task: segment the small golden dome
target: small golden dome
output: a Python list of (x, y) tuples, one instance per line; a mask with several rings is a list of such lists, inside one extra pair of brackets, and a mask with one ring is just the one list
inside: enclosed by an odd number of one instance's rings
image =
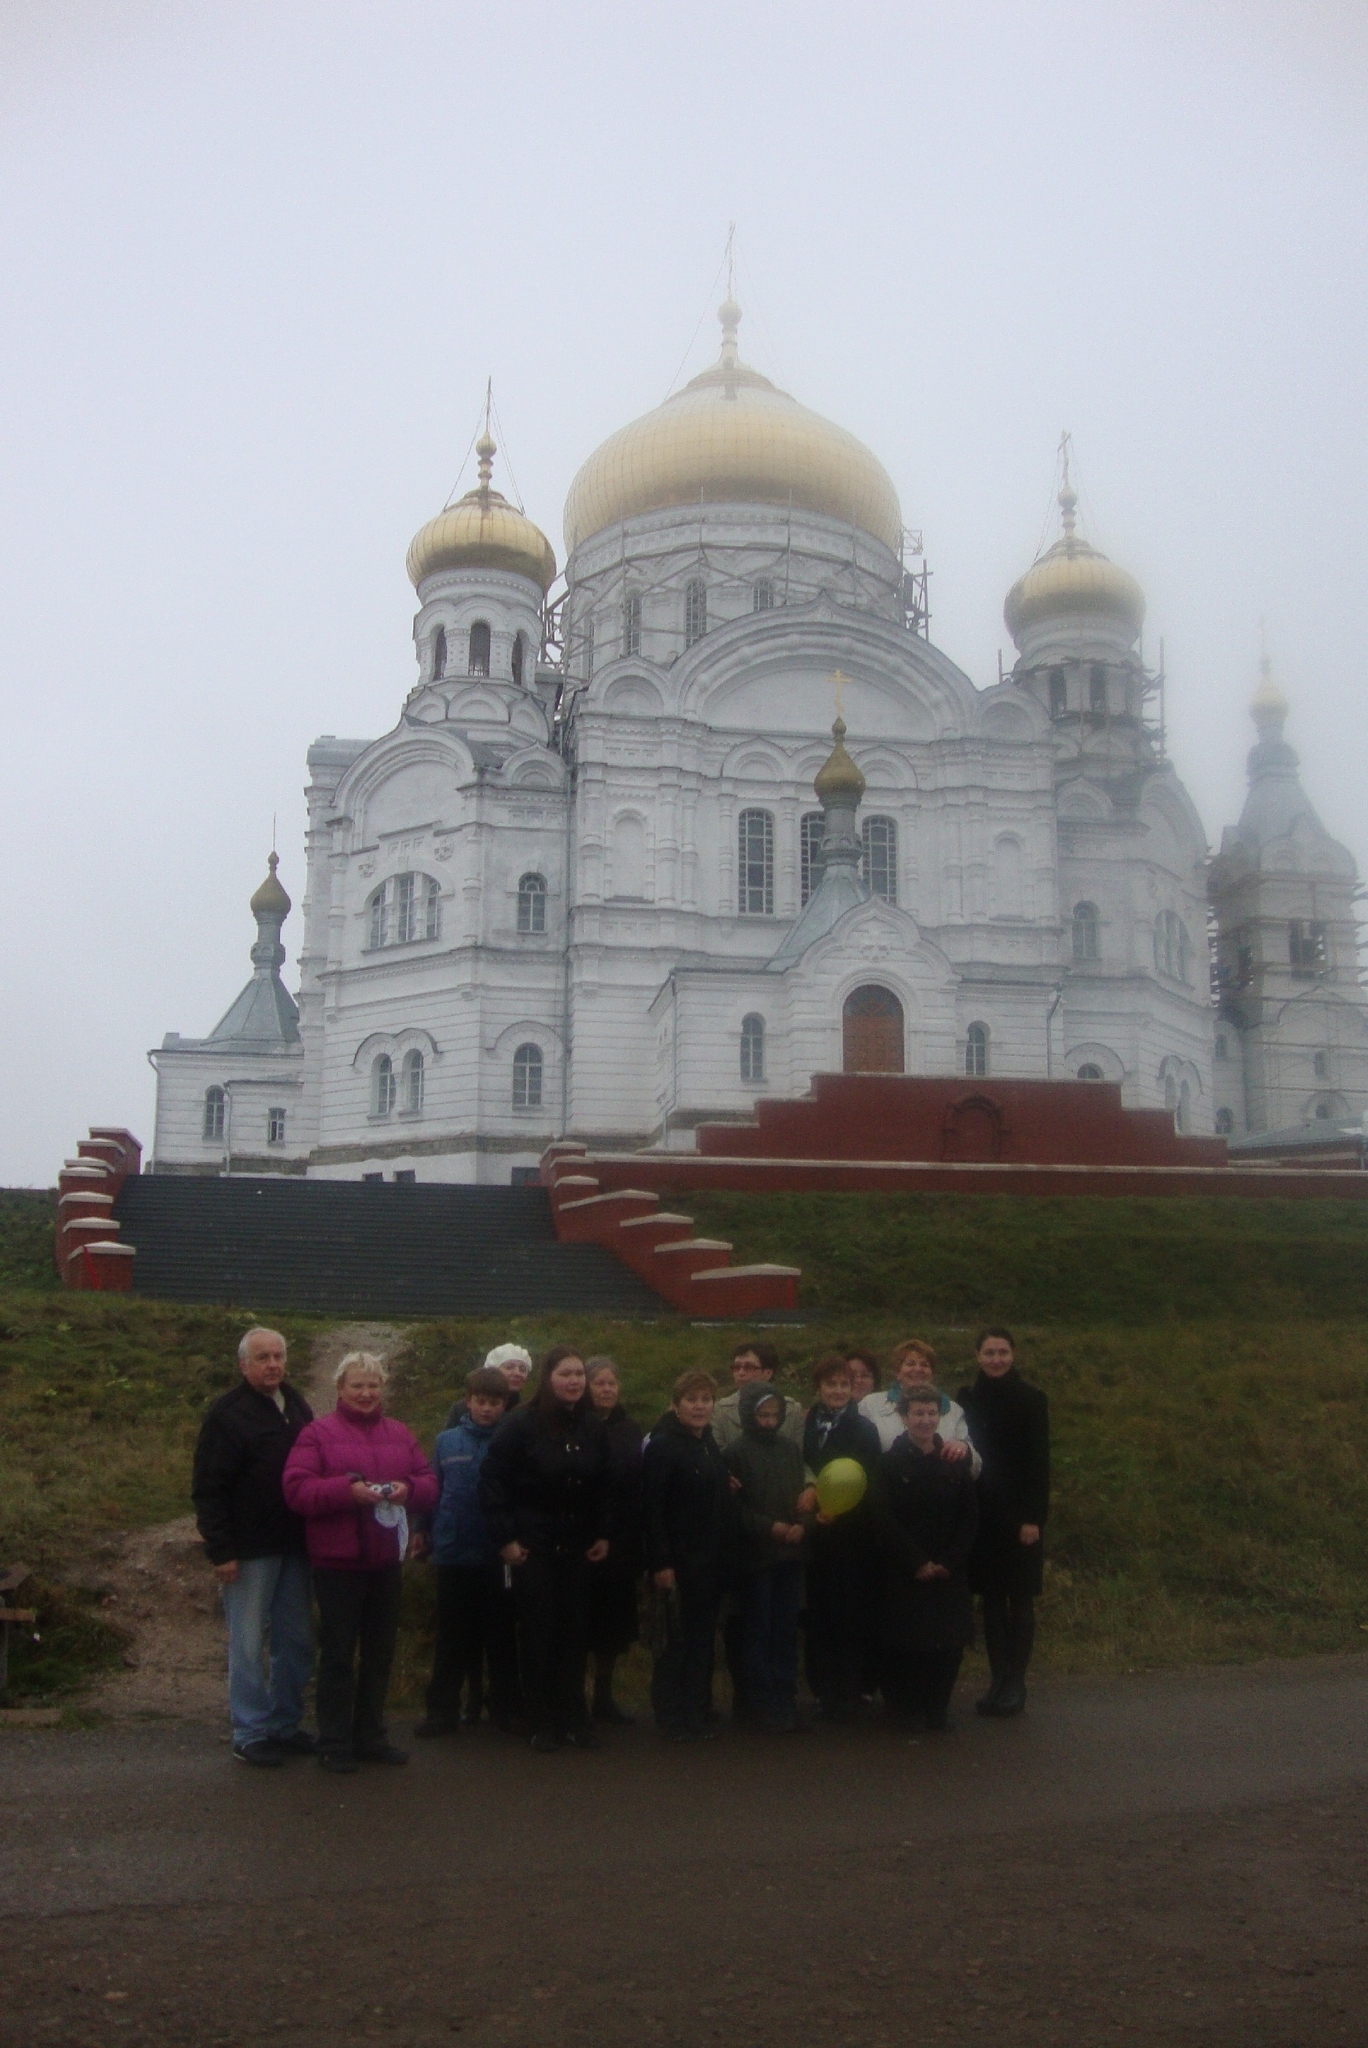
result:
[(545, 592), (556, 576), (556, 559), (550, 544), (539, 528), (491, 487), (492, 463), (497, 448), (486, 427), (477, 444), (479, 485), (424, 525), (411, 543), (407, 558), (407, 572), (416, 589), (425, 578), (440, 570), (456, 568), (489, 568), (529, 577)]
[(813, 787), (824, 809), (834, 801), (846, 800), (858, 805), (866, 789), (866, 779), (844, 747), (844, 740), (847, 728), (842, 718), (838, 716), (831, 728), (835, 744), (831, 754), (816, 775)]
[(268, 876), (254, 893), (249, 902), (249, 907), (254, 916), (276, 917), (283, 921), (292, 907), (291, 900), (277, 877), (278, 855), (273, 850), (268, 859)]
[(1287, 716), (1290, 706), (1273, 678), (1270, 658), (1265, 654), (1261, 659), (1259, 684), (1250, 706), (1250, 713), (1261, 732), (1267, 727), (1281, 727)]
[(735, 346), (740, 307), (729, 297), (719, 310), (724, 336), (720, 360), (657, 408), (612, 434), (582, 466), (569, 488), (563, 521), (569, 551), (618, 520), (667, 507), (708, 503), (754, 503), (787, 506), (836, 518), (866, 531), (897, 553), (902, 535), (901, 510), (892, 482), (873, 454), (850, 433), (807, 409), (739, 360)]
[(1017, 645), (1025, 628), (1041, 621), (1080, 613), (1108, 615), (1122, 621), (1137, 636), (1145, 616), (1145, 599), (1138, 582), (1075, 532), (1076, 496), (1067, 484), (1058, 496), (1065, 526), (1063, 534), (1012, 587), (1004, 604), (1004, 620)]

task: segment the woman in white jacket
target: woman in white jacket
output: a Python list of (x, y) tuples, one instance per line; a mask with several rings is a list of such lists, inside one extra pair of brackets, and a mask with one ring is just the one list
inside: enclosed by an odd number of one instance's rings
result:
[[(891, 1356), (891, 1385), (866, 1396), (859, 1404), (860, 1412), (878, 1429), (882, 1449), (887, 1452), (904, 1434), (904, 1403), (907, 1392), (914, 1387), (935, 1386), (939, 1360), (933, 1348), (921, 1340), (909, 1339), (896, 1346)], [(940, 1420), (936, 1430), (949, 1460), (969, 1456), (976, 1477), (982, 1463), (970, 1444), (968, 1427), (962, 1407), (939, 1391)]]

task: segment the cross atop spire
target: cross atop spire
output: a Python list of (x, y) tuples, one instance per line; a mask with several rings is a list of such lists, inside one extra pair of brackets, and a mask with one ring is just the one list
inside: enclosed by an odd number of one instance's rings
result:
[(1059, 450), (1062, 472), (1061, 486), (1058, 496), (1065, 540), (1071, 540), (1075, 537), (1076, 523), (1077, 493), (1072, 485), (1071, 474), (1072, 436), (1068, 429), (1061, 431)]
[(743, 311), (734, 296), (734, 245), (735, 223), (729, 224), (726, 248), (727, 280), (727, 295), (717, 311), (722, 328), (721, 364), (728, 368), (735, 368), (739, 361), (737, 332)]
[(478, 489), (487, 494), (491, 486), (493, 458), (498, 449), (491, 432), (492, 376), (487, 381), (483, 428), (476, 444), (479, 481)]

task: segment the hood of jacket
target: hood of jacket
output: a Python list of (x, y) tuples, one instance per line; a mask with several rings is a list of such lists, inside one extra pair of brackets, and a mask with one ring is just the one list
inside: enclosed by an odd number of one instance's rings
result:
[(771, 1433), (760, 1428), (755, 1419), (757, 1409), (767, 1400), (777, 1403), (779, 1414), (777, 1427), (782, 1427), (788, 1404), (785, 1396), (776, 1389), (770, 1381), (754, 1380), (746, 1383), (739, 1392), (739, 1413), (743, 1429), (747, 1434), (763, 1438)]

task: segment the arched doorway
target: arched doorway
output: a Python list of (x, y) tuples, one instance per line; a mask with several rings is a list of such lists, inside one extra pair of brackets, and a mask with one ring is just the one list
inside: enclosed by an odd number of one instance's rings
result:
[(892, 991), (877, 985), (865, 985), (853, 991), (845, 1002), (843, 1010), (843, 1071), (847, 1073), (903, 1073), (905, 1069), (904, 1052), (904, 1015), (902, 1005)]

